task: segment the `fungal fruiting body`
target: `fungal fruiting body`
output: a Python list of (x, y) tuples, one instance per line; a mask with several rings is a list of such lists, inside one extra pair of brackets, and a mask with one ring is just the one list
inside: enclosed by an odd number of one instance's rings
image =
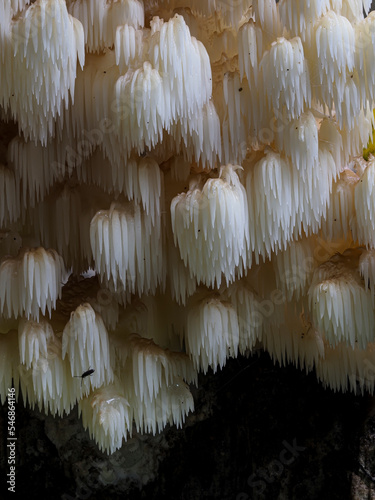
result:
[(189, 384), (196, 384), (198, 372), (223, 368), (227, 359), (262, 347), (279, 363), (292, 363), (307, 371), (316, 369), (318, 380), (335, 390), (374, 391), (375, 335), (375, 159), (360, 157), (373, 132), (375, 100), (375, 13), (368, 14), (371, 2), (359, 0), (242, 0), (237, 2), (152, 0), (0, 0), (0, 264), (0, 396), (3, 401), (12, 382), (31, 406), (60, 415), (78, 405), (83, 423), (102, 450), (112, 453), (134, 432), (160, 432), (169, 422), (180, 426), (194, 406)]

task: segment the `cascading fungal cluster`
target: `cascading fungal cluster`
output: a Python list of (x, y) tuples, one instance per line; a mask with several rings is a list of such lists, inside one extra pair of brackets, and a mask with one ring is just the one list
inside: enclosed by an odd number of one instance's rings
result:
[[(12, 383), (31, 406), (60, 416), (78, 404), (83, 423), (101, 448), (112, 454), (135, 428), (138, 432), (158, 432), (168, 423), (181, 425), (194, 404), (188, 384), (196, 383), (198, 371), (217, 370), (230, 358), (261, 347), (280, 363), (292, 363), (308, 372), (314, 368), (320, 381), (335, 390), (374, 391), (375, 360), (375, 160), (360, 157), (372, 133), (375, 98), (375, 14), (369, 14), (370, 0), (190, 0), (0, 0), (0, 130), (14, 131), (13, 138), (4, 133), (0, 154), (0, 393), (3, 402)], [(90, 370), (91, 375), (81, 380), (78, 376)]]

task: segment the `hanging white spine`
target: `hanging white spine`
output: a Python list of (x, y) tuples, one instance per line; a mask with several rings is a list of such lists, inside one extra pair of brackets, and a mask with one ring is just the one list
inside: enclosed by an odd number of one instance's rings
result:
[(110, 350), (108, 334), (102, 319), (87, 302), (79, 306), (71, 315), (70, 319), (63, 330), (62, 343), (62, 360), (67, 356), (69, 360), (72, 376), (80, 376), (91, 368), (95, 372), (89, 377), (88, 381), (91, 388), (95, 388), (113, 381), (113, 373), (110, 361)]
[(194, 366), (198, 369), (202, 369), (205, 374), (210, 366), (215, 374), (218, 366), (221, 368), (225, 365), (227, 357), (236, 357), (239, 345), (239, 326), (236, 312), (232, 304), (224, 302), (213, 296), (209, 296), (200, 300), (195, 304), (189, 308), (187, 321), (186, 342), (186, 349), (193, 362)]
[(84, 29), (86, 49), (91, 52), (99, 52), (114, 45), (116, 34), (116, 28), (124, 25), (128, 25), (135, 28), (143, 27), (144, 23), (144, 10), (143, 3), (137, 0), (119, 0), (114, 2), (105, 0), (75, 0), (69, 4), (69, 12), (82, 23)]
[[(78, 61), (82, 68), (85, 60), (84, 47), (84, 37), (82, 25), (79, 21), (68, 14), (65, 0), (39, 0), (31, 5), (18, 17), (11, 24), (11, 29), (3, 48), (5, 56), (0, 64), (0, 74), (9, 75), (2, 79), (2, 84), (0, 92), (0, 101), (6, 109), (9, 108), (12, 115), (18, 122), (25, 137), (40, 141), (45, 144), (48, 136), (53, 136), (54, 132), (53, 128), (55, 118), (62, 112), (62, 102), (68, 103), (69, 95), (74, 99), (74, 86)], [(25, 88), (29, 89), (25, 98)]]
[(366, 245), (368, 247), (375, 247), (375, 159), (371, 159), (368, 163), (366, 169), (355, 187), (354, 194), (354, 199), (356, 218), (352, 228), (354, 238), (357, 238), (360, 244)]
[(0, 280), (3, 284), (0, 290), (0, 312), (6, 317), (17, 317), (23, 315), (29, 318), (39, 319), (39, 313), (46, 314), (47, 311), (51, 317), (51, 311), (55, 308), (57, 299), (61, 297), (62, 284), (65, 277), (65, 270), (62, 258), (53, 250), (46, 250), (41, 247), (36, 249), (24, 250), (17, 258), (5, 258), (0, 265)]
[(99, 211), (92, 220), (90, 226), (90, 239), (97, 272), (105, 282), (112, 281), (114, 289), (119, 291), (123, 290), (133, 293), (155, 293), (157, 286), (164, 282), (163, 247), (162, 228), (160, 218), (156, 217), (154, 226), (151, 216), (147, 216), (138, 205), (130, 203), (121, 205), (113, 203), (109, 210)]
[(314, 323), (325, 336), (329, 343), (334, 346), (341, 342), (345, 342), (353, 348), (356, 345), (364, 350), (369, 342), (373, 342), (375, 338), (375, 332), (373, 327), (375, 320), (375, 313), (371, 296), (365, 289), (361, 280), (358, 270), (355, 266), (355, 262), (358, 262), (355, 251), (348, 251), (343, 255), (337, 254), (328, 261), (316, 269), (308, 294), (309, 305)]
[(311, 106), (311, 93), (309, 72), (306, 59), (305, 59), (303, 46), (300, 38), (296, 37), (290, 40), (280, 36), (276, 41), (272, 43), (270, 50), (264, 53), (263, 57), (260, 63), (260, 67), (263, 77), (263, 83), (268, 101), (268, 105), (270, 109), (281, 109), (285, 106), (289, 118), (298, 118), (305, 108)]
[(113, 453), (122, 446), (124, 440), (126, 441), (129, 433), (131, 435), (132, 429), (133, 411), (118, 384), (112, 384), (100, 388), (92, 392), (79, 402), (79, 412), (82, 413), (82, 421), (85, 428), (88, 428), (90, 435), (98, 443), (100, 450)]
[(246, 264), (246, 252), (249, 239), (247, 202), (245, 190), (240, 181), (236, 172), (237, 167), (230, 165), (221, 168), (219, 178), (210, 178), (204, 183), (198, 178), (187, 193), (181, 193), (172, 200), (171, 205), (172, 228), (175, 242), (179, 249), (181, 257), (190, 271), (191, 275), (196, 277), (197, 281), (212, 286), (220, 286), (223, 274), (227, 283), (234, 279), (238, 268)]
[(52, 327), (47, 321), (43, 320), (39, 322), (28, 320), (20, 320), (18, 328), (18, 332), (20, 356), (21, 363), (23, 363), (27, 369), (31, 367), (32, 363), (37, 363), (40, 357), (47, 358), (47, 342), (53, 338), (54, 334)]

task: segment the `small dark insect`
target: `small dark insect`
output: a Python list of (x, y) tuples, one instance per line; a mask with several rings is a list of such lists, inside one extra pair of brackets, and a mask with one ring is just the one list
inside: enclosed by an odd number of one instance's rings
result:
[(73, 376), (76, 377), (82, 378), (81, 379), (81, 386), (83, 382), (83, 379), (87, 377), (87, 376), (91, 376), (95, 371), (95, 369), (90, 369), (86, 371), (81, 375), (77, 376)]

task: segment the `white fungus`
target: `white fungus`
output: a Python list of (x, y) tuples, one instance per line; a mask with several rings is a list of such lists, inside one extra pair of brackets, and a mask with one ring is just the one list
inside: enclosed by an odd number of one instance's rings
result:
[(95, 370), (93, 374), (88, 380), (91, 387), (95, 388), (113, 381), (113, 374), (110, 362), (110, 350), (108, 334), (103, 321), (99, 314), (97, 314), (89, 304), (86, 303), (79, 306), (76, 310), (72, 312), (70, 318), (63, 331), (62, 340), (62, 360), (67, 356), (70, 363), (72, 377), (79, 376), (88, 371), (91, 367)]
[(12, 382), (29, 406), (61, 416), (78, 403), (83, 424), (102, 450), (113, 454), (135, 431), (157, 433), (170, 423), (180, 427), (195, 404), (188, 384), (197, 384), (198, 372), (222, 368), (228, 358), (264, 349), (280, 364), (292, 363), (307, 372), (315, 369), (318, 379), (333, 390), (374, 391), (375, 257), (374, 158), (360, 159), (374, 128), (375, 14), (365, 17), (371, 0), (245, 0), (240, 2), (167, 0), (159, 3), (152, 0), (0, 0), (0, 396), (2, 402)]
[(25, 250), (16, 258), (4, 258), (0, 265), (0, 280), (2, 284), (0, 291), (0, 312), (6, 317), (17, 317), (23, 315), (29, 318), (39, 319), (40, 314), (51, 314), (52, 309), (56, 307), (56, 301), (61, 295), (62, 285), (65, 278), (65, 268), (61, 257), (53, 250), (46, 250), (42, 248)]
[(178, 246), (181, 257), (193, 276), (200, 282), (210, 286), (220, 286), (223, 274), (227, 283), (233, 280), (236, 274), (236, 268), (240, 269), (246, 261), (246, 251), (249, 237), (248, 232), (248, 216), (246, 194), (243, 186), (240, 182), (235, 167), (229, 165), (222, 168), (218, 178), (198, 178), (193, 180), (188, 192), (180, 194), (172, 200), (171, 207), (172, 226), (175, 242)]

